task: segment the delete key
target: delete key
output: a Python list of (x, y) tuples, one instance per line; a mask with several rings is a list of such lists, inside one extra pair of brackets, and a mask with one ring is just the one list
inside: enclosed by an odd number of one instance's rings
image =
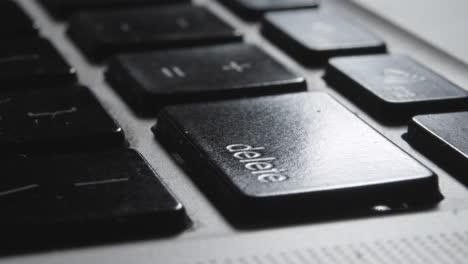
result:
[(231, 220), (241, 217), (243, 221), (272, 220), (286, 216), (323, 216), (340, 214), (345, 211), (358, 212), (370, 209), (391, 211), (395, 206), (408, 209), (417, 206), (429, 206), (437, 204), (441, 199), (436, 175), (378, 133), (325, 93), (312, 92), (225, 101), (169, 106), (160, 112), (158, 123), (153, 129), (157, 139), (171, 152), (176, 154), (189, 175)]

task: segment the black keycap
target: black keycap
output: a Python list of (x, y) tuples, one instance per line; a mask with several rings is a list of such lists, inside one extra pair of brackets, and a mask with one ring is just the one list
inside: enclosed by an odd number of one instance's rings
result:
[(387, 121), (407, 120), (416, 114), (464, 109), (468, 109), (468, 93), (425, 67), (406, 57), (395, 55), (374, 55), (366, 56), (335, 58), (330, 60), (325, 78), (331, 86), (344, 94), (375, 116)]
[(30, 90), (17, 93), (0, 93), (0, 155), (22, 152), (37, 152), (61, 150), (69, 151), (77, 149), (84, 149), (114, 146), (120, 146), (124, 143), (124, 139), (122, 130), (105, 111), (87, 88), (75, 86), (71, 87), (59, 87), (36, 90)]
[(31, 20), (20, 7), (18, 7), (14, 2), (2, 0), (0, 3), (0, 33), (2, 37), (2, 42), (7, 39), (24, 37), (29, 36), (33, 36), (37, 34), (36, 29)]
[(118, 92), (140, 113), (151, 112), (159, 109), (162, 105), (176, 103), (197, 101), (201, 100), (248, 96), (275, 93), (287, 93), (306, 89), (305, 80), (288, 70), (255, 46), (243, 44), (233, 44), (162, 52), (123, 55), (111, 60), (107, 73), (107, 79)]
[(47, 40), (41, 39), (34, 38), (30, 39), (24, 39), (16, 41), (5, 41), (0, 44), (0, 91), (11, 90), (16, 90), (20, 88), (29, 88), (36, 89), (49, 84), (62, 84), (76, 81), (75, 70), (68, 65), (65, 61), (51, 45)]
[(74, 12), (85, 10), (101, 9), (124, 8), (138, 6), (143, 6), (169, 4), (183, 3), (190, 2), (190, 0), (65, 0), (39, 0), (40, 3), (49, 10), (51, 14), (58, 18), (64, 18), (68, 16)]
[(448, 113), (424, 115), (414, 117), (410, 123), (406, 137), (411, 144), (437, 163), (450, 172), (468, 187), (468, 177), (466, 173), (468, 170), (468, 112), (457, 112), (455, 113)]
[[(31, 240), (46, 244), (56, 238), (71, 240), (78, 239), (93, 242), (95, 237), (104, 236), (104, 239), (131, 235), (133, 231), (141, 230), (148, 234), (181, 230), (185, 226), (186, 220), (184, 208), (159, 180), (152, 169), (136, 151), (123, 149), (105, 152), (73, 154), (29, 158), (25, 157), (9, 160), (0, 161), (2, 172), (2, 180), (0, 184), (0, 205), (2, 209), (2, 217), (0, 218), (1, 240), (11, 241), (10, 236), (26, 244)], [(9, 245), (3, 243), (2, 250)]]
[(227, 42), (242, 40), (241, 34), (203, 7), (197, 7), (185, 5), (178, 6), (137, 8), (95, 12), (82, 12), (72, 17), (68, 34), (84, 52), (91, 58), (99, 60), (113, 54), (131, 51), (164, 49)]
[(359, 26), (353, 24), (342, 17), (323, 10), (306, 9), (300, 10), (273, 12), (267, 14), (264, 19), (262, 29), (263, 34), (274, 43), (294, 57), (303, 64), (314, 66), (322, 64), (330, 57), (337, 56), (376, 53), (381, 53), (386, 51), (385, 44), (380, 40)]
[(314, 0), (219, 0), (223, 3), (237, 13), (242, 17), (247, 20), (255, 20), (261, 18), (263, 14), (269, 11), (274, 11), (295, 9), (308, 8), (313, 8), (318, 6), (318, 1)]
[(422, 203), (436, 203), (439, 199), (437, 176), (380, 135), (326, 94), (314, 92), (217, 102), (170, 106), (163, 109), (153, 130), (160, 142), (183, 159), (195, 181), (206, 187), (207, 193), (216, 191), (213, 201), (221, 203), (220, 209), (240, 211), (251, 220), (256, 216), (272, 219), (280, 215), (292, 217), (296, 214), (324, 215), (327, 211), (336, 214), (349, 209), (358, 211), (364, 207), (404, 202), (408, 205)]

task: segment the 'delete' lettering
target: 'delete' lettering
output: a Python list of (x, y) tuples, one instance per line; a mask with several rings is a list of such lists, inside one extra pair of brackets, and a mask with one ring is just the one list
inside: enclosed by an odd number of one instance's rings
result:
[(259, 181), (265, 183), (271, 183), (287, 181), (289, 177), (283, 174), (287, 170), (283, 169), (277, 169), (273, 163), (277, 159), (274, 157), (264, 157), (264, 155), (261, 151), (266, 149), (263, 147), (255, 147), (245, 144), (233, 144), (226, 147), (226, 148), (233, 156), (235, 158)]

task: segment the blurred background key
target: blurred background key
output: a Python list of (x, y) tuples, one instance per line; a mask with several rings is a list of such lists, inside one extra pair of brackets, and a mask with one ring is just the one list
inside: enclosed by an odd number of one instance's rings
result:
[(116, 8), (123, 7), (129, 7), (147, 5), (178, 4), (176, 3), (190, 2), (190, 0), (38, 0), (44, 7), (48, 9), (51, 14), (56, 18), (65, 18), (74, 12), (83, 10), (98, 9)]
[(145, 50), (153, 50), (212, 44), (226, 42), (239, 41), (243, 38), (240, 33), (213, 14), (205, 8), (186, 5), (165, 7), (151, 7), (89, 12), (79, 13), (72, 17), (68, 33), (74, 42), (92, 59), (99, 60), (117, 53)]

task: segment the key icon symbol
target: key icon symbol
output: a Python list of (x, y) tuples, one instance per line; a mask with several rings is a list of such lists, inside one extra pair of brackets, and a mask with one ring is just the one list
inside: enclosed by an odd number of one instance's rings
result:
[(177, 78), (185, 78), (186, 76), (186, 74), (180, 67), (176, 66), (171, 66), (169, 67), (163, 67), (162, 66), (161, 71), (164, 75), (165, 76), (170, 79)]
[(251, 64), (247, 63), (239, 63), (235, 61), (230, 61), (230, 63), (222, 67), (223, 71), (235, 71), (241, 73), (245, 71), (247, 69), (251, 68)]

